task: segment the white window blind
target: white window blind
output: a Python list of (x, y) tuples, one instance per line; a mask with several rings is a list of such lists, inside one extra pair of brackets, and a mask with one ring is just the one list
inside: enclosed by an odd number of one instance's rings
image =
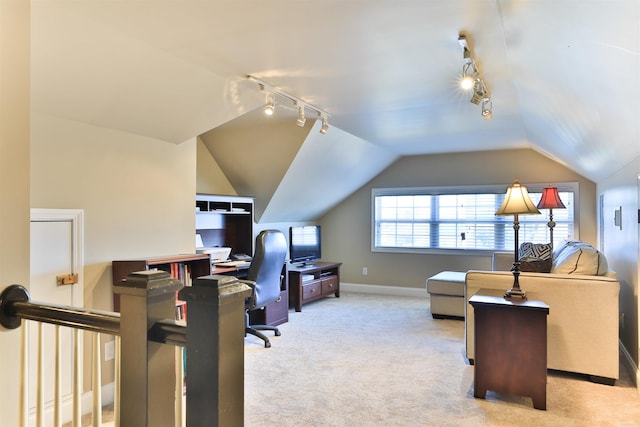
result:
[[(432, 188), (406, 189), (374, 189), (372, 193), (373, 205), (373, 217), (372, 226), (373, 250), (398, 249), (414, 250), (434, 249), (513, 250), (514, 242), (513, 216), (495, 216), (496, 212), (503, 200), (506, 187)], [(567, 209), (557, 209), (553, 211), (553, 219), (556, 224), (554, 231), (554, 245), (558, 245), (562, 240), (574, 237), (575, 200), (577, 192), (577, 183), (568, 183), (559, 187), (559, 194)], [(548, 224), (549, 218), (549, 210), (541, 210), (541, 215), (520, 215), (520, 242), (529, 241), (541, 243), (550, 241)], [(543, 185), (527, 185), (533, 203), (537, 204), (541, 196)]]

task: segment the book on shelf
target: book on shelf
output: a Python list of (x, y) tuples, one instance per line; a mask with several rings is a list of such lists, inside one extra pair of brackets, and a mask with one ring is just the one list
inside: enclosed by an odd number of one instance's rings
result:
[(186, 302), (185, 302), (178, 300), (176, 302), (176, 320), (181, 321), (186, 321), (187, 319), (187, 309)]
[(172, 263), (168, 265), (168, 270), (163, 268), (163, 270), (167, 271), (174, 278), (179, 280), (186, 286), (191, 286), (193, 282), (192, 267), (191, 265), (183, 263)]
[(312, 274), (302, 274), (301, 277), (302, 282), (306, 282), (314, 280), (314, 275)]

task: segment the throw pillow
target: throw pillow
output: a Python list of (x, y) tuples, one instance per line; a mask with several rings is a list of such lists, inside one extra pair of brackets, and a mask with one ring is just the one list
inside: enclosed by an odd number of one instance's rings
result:
[(527, 272), (550, 273), (552, 266), (552, 262), (551, 258), (544, 259), (540, 258), (527, 257), (520, 259), (520, 271)]
[(551, 257), (551, 244), (547, 243), (539, 244), (535, 244), (531, 242), (525, 242), (520, 245), (519, 252), (519, 258), (527, 258), (550, 259)]
[(601, 275), (604, 275), (608, 269), (606, 258), (597, 249), (586, 243), (579, 241), (567, 241), (561, 251), (554, 257), (551, 272), (561, 274)]

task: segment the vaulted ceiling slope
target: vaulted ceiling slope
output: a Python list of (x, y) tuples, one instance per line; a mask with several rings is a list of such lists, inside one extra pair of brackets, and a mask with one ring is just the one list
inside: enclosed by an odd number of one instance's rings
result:
[[(36, 111), (177, 143), (203, 134), (259, 107), (265, 95), (244, 77), (249, 73), (288, 93), (331, 113), (329, 132), (322, 138), (330, 144), (343, 144), (342, 155), (358, 154), (359, 140), (376, 146), (389, 159), (403, 155), (525, 147), (535, 148), (595, 181), (610, 174), (640, 154), (640, 3), (636, 0), (421, 0), (337, 0), (326, 2), (287, 0), (207, 0), (125, 1), (98, 0), (32, 0), (32, 108)], [(493, 101), (493, 120), (482, 120), (479, 107), (456, 88), (463, 61), (458, 34), (465, 33)], [(271, 185), (272, 196), (264, 204), (264, 215), (269, 214), (271, 199), (281, 198), (280, 192), (295, 187), (286, 183)], [(293, 168), (302, 174), (311, 169), (301, 162)], [(309, 133), (303, 145), (316, 143)], [(304, 162), (313, 162), (312, 156), (303, 156)], [(385, 160), (374, 165), (384, 169)]]
[(262, 108), (258, 108), (240, 117), (201, 135), (201, 139), (220, 167), (238, 194), (255, 196), (255, 220), (260, 223), (311, 221), (318, 218), (358, 189), (397, 159), (397, 155), (377, 145), (367, 142), (337, 128), (332, 129), (330, 138), (320, 134), (321, 121), (308, 119), (303, 127), (293, 125), (296, 118), (283, 113), (276, 117), (265, 117)]

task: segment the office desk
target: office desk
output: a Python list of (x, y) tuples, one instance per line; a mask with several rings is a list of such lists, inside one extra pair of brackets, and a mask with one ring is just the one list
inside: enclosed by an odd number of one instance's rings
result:
[(242, 278), (246, 277), (250, 264), (248, 261), (247, 263), (235, 266), (225, 266), (224, 263), (217, 264), (213, 264), (211, 274), (231, 275), (238, 278)]

